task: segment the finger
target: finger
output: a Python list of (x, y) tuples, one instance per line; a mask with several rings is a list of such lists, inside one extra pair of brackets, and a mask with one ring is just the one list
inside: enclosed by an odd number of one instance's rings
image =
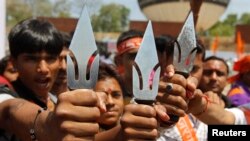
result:
[(188, 76), (187, 82), (186, 91), (187, 89), (186, 94), (187, 99), (191, 99), (193, 97), (194, 93), (194, 92), (196, 89), (198, 84), (198, 80), (194, 77), (190, 76), (189, 78)]
[(93, 141), (94, 140), (94, 136), (90, 136), (76, 137), (72, 135), (68, 134), (69, 135), (65, 135), (62, 139), (59, 140), (64, 141)]
[(169, 94), (165, 94), (164, 96), (160, 98), (157, 96), (157, 101), (161, 102), (163, 104), (172, 105), (174, 107), (184, 110), (184, 111), (187, 110), (188, 106), (188, 104), (185, 99), (184, 100), (181, 96), (177, 96)]
[(154, 106), (154, 107), (156, 111), (157, 115), (160, 119), (164, 121), (168, 121), (170, 118), (167, 114), (167, 110), (166, 109), (163, 105), (157, 104), (155, 105)]
[(181, 86), (185, 88), (186, 88), (187, 83), (187, 79), (182, 75), (178, 74), (174, 74), (173, 77), (166, 79), (165, 78), (165, 82), (176, 84)]
[(78, 89), (76, 90), (70, 91), (63, 93), (58, 96), (58, 103), (65, 102), (70, 103), (74, 105), (81, 106), (96, 106), (98, 102), (98, 100), (97, 96), (92, 90), (84, 89)]
[(175, 96), (180, 96), (185, 99), (186, 99), (186, 89), (183, 87), (177, 84), (171, 83), (171, 88), (172, 87), (170, 91), (170, 88), (167, 92), (167, 88), (170, 84), (162, 81), (160, 81), (159, 86), (159, 92), (163, 93), (167, 95), (168, 94), (177, 95)]
[(94, 135), (89, 136), (75, 137), (74, 135), (68, 134), (66, 135), (61, 139), (59, 140), (64, 141), (92, 141), (96, 138), (95, 137)]
[(126, 113), (122, 116), (121, 121), (121, 123), (123, 127), (130, 127), (139, 128), (152, 129), (157, 128), (157, 122), (156, 118), (151, 118), (147, 117), (137, 116)]
[(175, 72), (174, 67), (171, 63), (171, 65), (166, 66), (165, 73), (164, 71), (164, 76), (167, 78), (171, 78), (174, 74)]
[(149, 117), (156, 117), (156, 113), (155, 109), (151, 106), (150, 105), (136, 104), (128, 104), (130, 105), (126, 105), (124, 109), (126, 110), (124, 111), (128, 111), (134, 115), (138, 116)]
[[(82, 122), (80, 121), (87, 122), (96, 122), (97, 120), (100, 116), (100, 112), (98, 107), (91, 107), (79, 106), (75, 106), (67, 103), (63, 103), (58, 105), (55, 111), (55, 113), (59, 118), (64, 119), (72, 120)], [(82, 114), (79, 114), (80, 113)]]
[(103, 92), (96, 92), (98, 100), (97, 106), (99, 107), (101, 112), (103, 113), (107, 111), (106, 106), (106, 104), (105, 104), (107, 100), (107, 95)]
[(181, 117), (185, 116), (185, 110), (183, 110), (179, 108), (172, 105), (164, 104), (165, 109), (166, 107), (167, 113), (168, 115), (172, 115), (181, 116)]
[(75, 136), (76, 137), (93, 136), (99, 132), (99, 127), (98, 123), (86, 122), (77, 122), (69, 121), (65, 121), (63, 122), (62, 122), (60, 127), (61, 127), (62, 132), (64, 132)]
[(124, 135), (127, 139), (128, 140), (136, 140), (134, 141), (143, 140), (155, 140), (157, 137), (158, 133), (157, 129), (149, 129), (133, 128), (125, 128), (124, 131)]
[(189, 101), (188, 106), (188, 111), (185, 112), (190, 113), (197, 113), (197, 110), (199, 113), (200, 109), (200, 108), (202, 104), (202, 100), (204, 95), (202, 91), (200, 89), (196, 89), (193, 96)]

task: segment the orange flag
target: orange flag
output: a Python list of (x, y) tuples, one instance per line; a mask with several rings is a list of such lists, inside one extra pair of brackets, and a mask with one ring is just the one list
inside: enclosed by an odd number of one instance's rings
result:
[(216, 36), (211, 46), (211, 49), (210, 49), (213, 54), (215, 54), (217, 50), (219, 42), (218, 36)]
[(244, 52), (244, 41), (242, 39), (240, 31), (237, 31), (237, 39), (236, 37), (237, 47), (236, 52), (239, 59), (243, 54)]

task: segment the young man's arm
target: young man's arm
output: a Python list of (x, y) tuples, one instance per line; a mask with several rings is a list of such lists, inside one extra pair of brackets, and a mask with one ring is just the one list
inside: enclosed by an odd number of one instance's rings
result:
[(39, 110), (39, 106), (36, 105), (25, 100), (18, 98), (11, 98), (13, 99), (6, 100), (1, 103), (0, 104), (0, 128), (3, 129), (8, 132), (13, 133), (19, 138), (23, 140), (31, 140), (30, 136), (29, 131), (32, 127), (33, 122), (38, 110)]
[(42, 112), (37, 116), (37, 113), (40, 107), (32, 103), (25, 100), (16, 98), (10, 99), (0, 103), (0, 128), (5, 130), (16, 135), (21, 139), (26, 141), (31, 140), (30, 136), (29, 131), (33, 126), (36, 115), (37, 119), (34, 127), (36, 136), (39, 141), (52, 141), (71, 140), (82, 139), (93, 140), (95, 135), (99, 130), (99, 126), (97, 122), (96, 122), (100, 115), (100, 102), (97, 97), (96, 93), (90, 90), (76, 90), (61, 94), (58, 98), (58, 103), (56, 106), (55, 111), (50, 111), (46, 110)]
[[(189, 104), (189, 108), (190, 112), (203, 122), (207, 124), (243, 124), (245, 118), (243, 112), (238, 108), (236, 108), (224, 109), (224, 107), (220, 105), (220, 99), (217, 94), (212, 92), (208, 92), (204, 94), (200, 91), (197, 91), (196, 96), (194, 99), (190, 100)], [(204, 96), (206, 95), (207, 97)]]

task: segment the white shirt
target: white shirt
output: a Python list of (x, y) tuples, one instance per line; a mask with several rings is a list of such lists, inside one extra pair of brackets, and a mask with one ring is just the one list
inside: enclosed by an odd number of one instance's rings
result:
[[(199, 141), (207, 141), (208, 125), (204, 123), (190, 115), (189, 114), (189, 119), (194, 130), (195, 130), (196, 136), (198, 140)], [(182, 138), (180, 132), (177, 127), (176, 124), (175, 126), (161, 130), (160, 135), (160, 137), (156, 140), (159, 141), (182, 141)]]
[(233, 114), (235, 118), (235, 123), (233, 124), (238, 125), (246, 125), (247, 123), (247, 121), (245, 117), (244, 113), (241, 109), (237, 108), (226, 108), (224, 109), (232, 113), (233, 113)]
[(9, 94), (0, 94), (0, 103), (1, 103), (7, 100), (15, 98), (11, 95)]

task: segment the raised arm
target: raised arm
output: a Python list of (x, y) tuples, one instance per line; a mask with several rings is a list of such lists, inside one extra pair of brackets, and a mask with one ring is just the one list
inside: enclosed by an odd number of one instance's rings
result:
[[(99, 132), (99, 126), (97, 120), (100, 115), (100, 109), (104, 110), (104, 108), (100, 108), (101, 103), (96, 94), (96, 93), (91, 90), (84, 90), (82, 89), (64, 93), (59, 96), (58, 103), (54, 111), (50, 111), (46, 110), (38, 114), (38, 110), (42, 108), (28, 101), (16, 98), (4, 101), (5, 102), (0, 103), (0, 121), (1, 123), (0, 128), (6, 131), (13, 133), (21, 139), (26, 141), (31, 140), (29, 131), (34, 127), (34, 133), (36, 137), (39, 141), (52, 141), (73, 140), (80, 139), (93, 140), (95, 135), (95, 134)], [(37, 119), (35, 119), (37, 115)]]

